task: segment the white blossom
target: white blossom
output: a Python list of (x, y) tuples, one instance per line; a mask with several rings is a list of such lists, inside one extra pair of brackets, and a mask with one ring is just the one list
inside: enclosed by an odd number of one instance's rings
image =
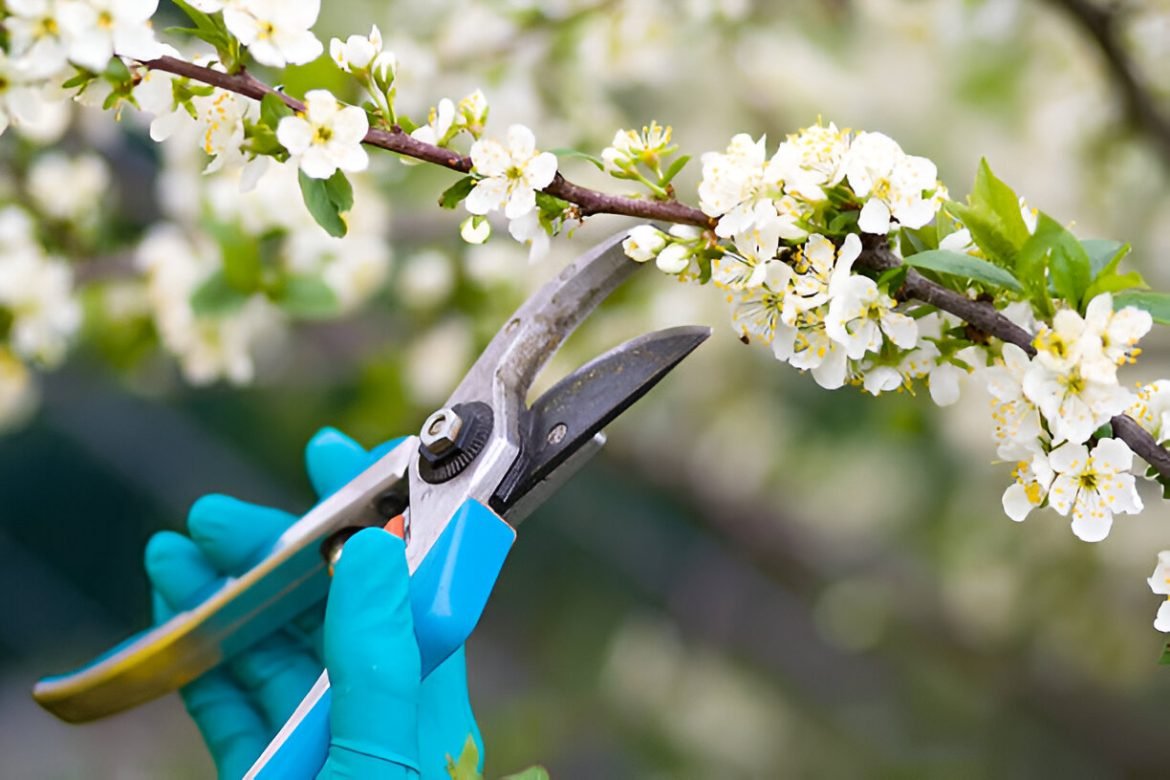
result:
[(770, 260), (760, 265), (761, 279), (759, 284), (743, 289), (734, 295), (732, 302), (732, 323), (742, 337), (758, 339), (766, 344), (772, 344), (778, 330), (784, 331), (783, 337), (788, 338), (791, 330), (782, 320), (784, 301), (792, 276), (792, 268), (779, 260)]
[(747, 227), (734, 237), (734, 252), (728, 252), (713, 261), (712, 278), (716, 285), (733, 290), (755, 287), (762, 283), (766, 272), (765, 265), (778, 255), (783, 223), (769, 202), (762, 201), (757, 203)]
[(717, 235), (727, 238), (750, 229), (757, 213), (755, 209), (757, 201), (764, 197), (762, 191), (765, 160), (765, 136), (753, 141), (748, 134), (739, 134), (733, 137), (725, 153), (709, 152), (702, 155), (702, 179), (698, 188), (701, 209), (709, 216), (720, 218), (716, 230)]
[[(5, 251), (0, 257), (0, 308), (6, 309), (12, 319), (10, 337), (13, 351), (25, 359), (53, 367), (63, 359), (69, 341), (81, 323), (81, 307), (73, 295), (73, 271), (64, 260), (46, 256), (39, 246), (29, 241), (23, 242), (13, 234), (13, 242), (5, 241)], [(19, 217), (8, 217), (5, 221), (14, 227), (23, 220)], [(20, 211), (15, 207), (9, 207), (5, 212)]]
[(362, 145), (362, 141), (369, 129), (368, 120), (364, 111), (358, 107), (342, 105), (328, 90), (310, 90), (305, 97), (305, 113), (281, 119), (277, 129), (277, 138), (297, 161), (301, 170), (310, 178), (327, 179), (338, 170), (353, 172), (365, 170), (369, 163), (368, 155)]
[(319, 16), (320, 0), (235, 0), (224, 5), (223, 17), (228, 30), (240, 40), (259, 63), (280, 69), (290, 64), (305, 64), (316, 59), (323, 51), (323, 45), (310, 30)]
[[(847, 237), (845, 244), (851, 246), (849, 250), (850, 259), (839, 258), (837, 267), (834, 271), (829, 292), (830, 300), (825, 322), (827, 333), (835, 341), (843, 346), (851, 359), (861, 359), (866, 353), (881, 351), (883, 336), (902, 349), (914, 349), (918, 339), (917, 325), (912, 318), (894, 311), (895, 301), (877, 288), (876, 282), (868, 277), (848, 273), (853, 261), (860, 254), (860, 240), (855, 233)], [(842, 247), (842, 255), (846, 255), (846, 246)]]
[(782, 184), (784, 191), (807, 201), (817, 202), (826, 199), (824, 188), (838, 183), (843, 175), (842, 166), (850, 145), (849, 132), (840, 130), (831, 122), (827, 127), (819, 124), (808, 127), (795, 134), (791, 134), (779, 147), (766, 166), (765, 179), (771, 183)]
[(1012, 473), (1014, 481), (1003, 494), (1002, 503), (1005, 512), (1014, 522), (1022, 522), (1033, 509), (1041, 506), (1047, 497), (1055, 475), (1049, 462), (1048, 453), (1041, 451), (1026, 453), (1032, 457), (1025, 457), (1017, 462)]
[(411, 132), (411, 137), (428, 144), (443, 146), (450, 140), (450, 133), (456, 117), (455, 106), (451, 100), (443, 97), (439, 102), (438, 106), (431, 109), (428, 118), (428, 122)]
[(1159, 607), (1154, 624), (1155, 629), (1162, 632), (1170, 633), (1170, 551), (1161, 551), (1158, 555), (1158, 562), (1155, 569), (1148, 582), (1152, 592), (1159, 595), (1164, 595), (1168, 597)]
[(684, 243), (672, 242), (659, 253), (656, 258), (656, 266), (663, 272), (669, 274), (680, 274), (690, 267), (693, 254), (691, 247)]
[(9, 58), (7, 54), (0, 49), (0, 133), (4, 132), (10, 124), (34, 123), (41, 117), (43, 100), (38, 86), (21, 69), (18, 62)]
[(520, 243), (529, 247), (529, 262), (534, 263), (544, 259), (548, 254), (550, 247), (550, 235), (540, 222), (538, 210), (533, 209), (509, 221), (508, 229), (511, 236)]
[(632, 229), (622, 244), (626, 256), (639, 263), (643, 263), (655, 258), (662, 249), (667, 245), (667, 235), (652, 225), (638, 225)]
[(905, 154), (897, 143), (884, 134), (862, 132), (854, 139), (842, 164), (846, 180), (857, 196), (866, 199), (859, 218), (859, 228), (867, 233), (886, 234), (895, 223), (910, 228), (922, 227), (933, 219), (939, 208), (937, 169), (933, 162), (925, 158)]
[(1025, 351), (1014, 344), (1004, 344), (1001, 358), (984, 372), (992, 402), (993, 433), (999, 457), (1009, 460), (1019, 459), (1023, 454), (1031, 452), (1042, 431), (1040, 414), (1036, 404), (1025, 394), (1023, 384), (1032, 363)]
[(515, 220), (528, 214), (536, 208), (536, 191), (548, 186), (555, 176), (557, 168), (556, 156), (548, 152), (537, 152), (533, 132), (523, 125), (513, 125), (507, 130), (506, 145), (492, 139), (480, 139), (473, 144), (470, 153), (475, 173), (481, 176), (466, 199), (466, 208), (473, 214), (484, 215), (502, 207), (508, 220)]
[(8, 54), (15, 60), (19, 60), (21, 68), (29, 79), (53, 77), (66, 67), (69, 51), (68, 31), (61, 18), (61, 12), (69, 0), (6, 0), (5, 5), (8, 15), (4, 22), (10, 37)]
[(652, 121), (648, 127), (643, 127), (641, 132), (631, 129), (621, 129), (616, 132), (611, 145), (602, 151), (601, 158), (607, 172), (614, 174), (621, 174), (631, 170), (641, 162), (653, 167), (658, 165), (660, 157), (671, 148), (672, 129)]
[(1161, 379), (1139, 388), (1133, 404), (1126, 413), (1136, 421), (1160, 443), (1170, 439), (1170, 380)]
[(331, 39), (329, 51), (332, 59), (345, 72), (350, 73), (366, 71), (382, 51), (383, 47), (383, 42), (379, 27), (373, 25), (369, 36), (351, 35), (344, 41), (337, 38)]
[(1114, 513), (1137, 514), (1143, 509), (1142, 502), (1136, 491), (1133, 474), (1127, 473), (1132, 466), (1133, 453), (1125, 443), (1118, 439), (1104, 438), (1099, 441), (1091, 452), (1084, 444), (1067, 442), (1049, 453), (1049, 464), (1056, 475), (1048, 496), (1049, 503), (1059, 514), (1072, 517), (1072, 530), (1077, 537), (1088, 542), (1100, 541), (1109, 534)]
[(157, 10), (158, 0), (67, 0), (59, 5), (59, 21), (67, 36), (69, 60), (94, 72), (104, 71), (114, 53), (142, 61), (153, 59), (162, 53), (163, 47), (156, 41), (149, 21)]
[(1023, 385), (1024, 393), (1039, 409), (1048, 423), (1055, 444), (1067, 441), (1078, 443), (1086, 442), (1094, 431), (1113, 417), (1125, 411), (1132, 404), (1133, 394), (1115, 383), (1097, 381), (1083, 374), (1080, 365), (1075, 365), (1066, 372), (1052, 371), (1037, 358), (1024, 376)]
[(1085, 321), (1086, 334), (1091, 332), (1095, 348), (1086, 358), (1091, 364), (1087, 371), (1094, 375), (1106, 375), (1127, 363), (1134, 363), (1140, 352), (1136, 345), (1151, 330), (1153, 323), (1151, 315), (1146, 311), (1133, 307), (1126, 307), (1114, 313), (1112, 296), (1107, 292), (1092, 299), (1086, 308)]
[(474, 215), (471, 215), (462, 221), (460, 228), (460, 234), (464, 241), (470, 244), (476, 245), (484, 243), (490, 236), (492, 231), (490, 223), (486, 217)]

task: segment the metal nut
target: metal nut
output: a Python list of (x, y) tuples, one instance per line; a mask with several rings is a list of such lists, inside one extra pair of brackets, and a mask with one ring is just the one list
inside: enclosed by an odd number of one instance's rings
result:
[(420, 434), (421, 445), (425, 447), (434, 455), (442, 454), (454, 447), (463, 424), (462, 418), (451, 409), (440, 409), (427, 418)]

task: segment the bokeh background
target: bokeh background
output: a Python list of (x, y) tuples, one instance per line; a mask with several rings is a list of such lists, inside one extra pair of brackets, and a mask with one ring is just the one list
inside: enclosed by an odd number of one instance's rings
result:
[[(1170, 546), (1170, 510), (1150, 491), (1141, 517), (1119, 519), (1108, 541), (1086, 546), (1051, 512), (1014, 525), (999, 508), (1009, 469), (993, 462), (984, 398), (970, 391), (956, 408), (936, 410), (926, 396), (831, 393), (734, 336), (720, 294), (646, 271), (580, 331), (548, 377), (651, 327), (708, 322), (717, 335), (610, 431), (610, 447), (526, 524), (468, 653), (473, 697), (487, 746), (488, 777), (543, 762), (556, 778), (987, 777), (1164, 777), (1170, 770), (1170, 669), (1155, 665), (1164, 641), (1150, 626), (1158, 602), (1145, 585), (1158, 550)], [(197, 235), (208, 212), (230, 213), (236, 202), (188, 154), (150, 144), (142, 118), (71, 106), (55, 126), (0, 138), (0, 197), (44, 214), (29, 177), (42, 155), (96, 153), (110, 175), (64, 220), (87, 319), (65, 365), (37, 377), (38, 406), (10, 419), (0, 445), (0, 770), (6, 778), (205, 778), (211, 767), (175, 696), (92, 726), (65, 726), (38, 709), (28, 694), (34, 679), (81, 663), (150, 620), (140, 551), (155, 530), (181, 529), (189, 502), (210, 490), (300, 511), (311, 502), (300, 450), (316, 428), (332, 423), (370, 445), (416, 428), (525, 293), (622, 220), (596, 217), (535, 266), (502, 229), (481, 248), (459, 241), (459, 215), (434, 205), (452, 175), (379, 157), (365, 181), (364, 239), (389, 250), (387, 272), (349, 312), (314, 322), (279, 321), (276, 336), (253, 349), (256, 376), (248, 383), (191, 383), (159, 340), (134, 246), (160, 220)], [(515, 120), (533, 127), (542, 146), (601, 152), (617, 128), (667, 122), (687, 153), (722, 148), (736, 131), (780, 137), (818, 119), (891, 134), (911, 153), (933, 157), (955, 197), (966, 193), (981, 155), (1031, 203), (1088, 235), (1132, 241), (1135, 264), (1156, 289), (1170, 290), (1170, 5), (1164, 0), (1089, 5), (1090, 0), (811, 0), (782, 3), (742, 0), (391, 1), (325, 0), (318, 37), (363, 33), (376, 21), (400, 60), (399, 105), (420, 120), (436, 101), (483, 87), (497, 133)], [(1170, 376), (1170, 341), (1152, 337), (1132, 380)], [(288, 88), (345, 83), (325, 61), (290, 74)], [(623, 191), (584, 162), (561, 159), (571, 178)], [(679, 179), (681, 197), (694, 201), (697, 159)], [(47, 188), (63, 198), (79, 180), (65, 172)]]

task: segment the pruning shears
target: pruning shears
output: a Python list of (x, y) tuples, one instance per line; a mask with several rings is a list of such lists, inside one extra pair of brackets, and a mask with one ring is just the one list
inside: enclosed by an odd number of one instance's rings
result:
[[(198, 606), (132, 638), (75, 671), (39, 681), (32, 694), (43, 707), (68, 722), (82, 722), (113, 714), (180, 688), (275, 631), (327, 597), (330, 565), (342, 554), (345, 539), (364, 527), (381, 526), (405, 538), (412, 607), (424, 678), (466, 641), (479, 619), (522, 521), (605, 444), (602, 429), (638, 400), (710, 335), (709, 327), (678, 327), (642, 335), (587, 363), (554, 385), (529, 407), (525, 400), (536, 376), (569, 335), (611, 293), (641, 266), (623, 255), (621, 232), (591, 249), (536, 292), (508, 319), (445, 403), (425, 421), (419, 435), (409, 437), (287, 529), (263, 559), (243, 575), (229, 580)], [(325, 762), (329, 741), (329, 679), (324, 672), (246, 776), (266, 780), (313, 777)]]

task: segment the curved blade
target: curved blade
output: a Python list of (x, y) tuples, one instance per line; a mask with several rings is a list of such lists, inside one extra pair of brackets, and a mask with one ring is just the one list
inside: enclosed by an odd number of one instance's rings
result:
[(493, 500), (493, 508), (504, 514), (536, 485), (546, 478), (606, 426), (637, 401), (711, 335), (711, 329), (704, 326), (682, 326), (646, 334), (623, 344), (582, 366), (545, 392), (524, 415), (522, 421), (522, 452), (512, 470), (502, 483)]

